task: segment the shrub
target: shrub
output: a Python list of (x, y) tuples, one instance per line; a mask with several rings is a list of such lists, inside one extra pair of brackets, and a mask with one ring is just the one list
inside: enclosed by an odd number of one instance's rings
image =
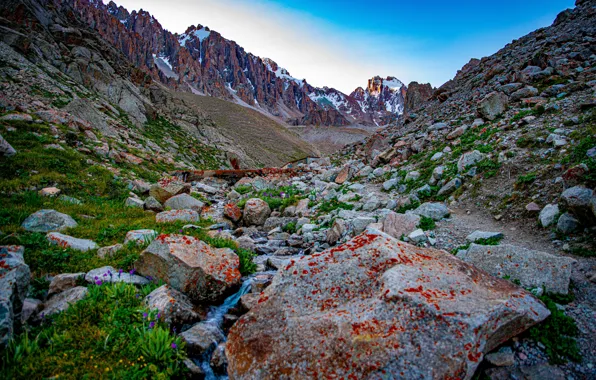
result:
[(418, 227), (425, 231), (431, 230), (435, 228), (436, 228), (436, 224), (434, 220), (434, 219), (425, 216), (421, 216), (421, 219), (419, 225), (418, 223)]

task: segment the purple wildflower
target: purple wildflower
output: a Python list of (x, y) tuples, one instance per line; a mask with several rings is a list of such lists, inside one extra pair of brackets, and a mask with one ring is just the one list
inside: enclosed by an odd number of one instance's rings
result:
[(129, 274), (133, 275), (136, 271), (136, 269), (134, 268), (130, 270), (129, 273)]
[(161, 313), (158, 313), (156, 317), (157, 317), (157, 319), (161, 318)]
[(96, 280), (95, 283), (96, 285), (101, 286), (102, 285), (102, 281), (100, 280)]
[(175, 349), (177, 348), (176, 342), (175, 344), (174, 341), (171, 345), (172, 348)]
[(143, 318), (147, 318), (148, 316), (148, 314), (147, 313), (143, 313)]
[(151, 329), (155, 326), (155, 322), (153, 320), (151, 323), (150, 321), (149, 328)]

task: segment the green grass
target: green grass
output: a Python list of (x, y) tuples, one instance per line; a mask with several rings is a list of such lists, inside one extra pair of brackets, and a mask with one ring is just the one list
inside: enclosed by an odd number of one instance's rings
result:
[(317, 211), (319, 214), (323, 214), (328, 213), (334, 210), (341, 209), (348, 210), (352, 210), (354, 207), (354, 205), (338, 201), (336, 198), (333, 198), (329, 200), (324, 200), (320, 203), (318, 208)]
[(470, 247), (471, 243), (469, 242), (467, 243), (459, 246), (451, 250), (451, 254), (455, 255), (461, 250), (466, 250)]
[(482, 245), (498, 245), (503, 238), (501, 237), (492, 237), (490, 238), (485, 238), (479, 239), (475, 241), (475, 244)]
[(250, 185), (239, 185), (234, 188), (235, 191), (242, 195), (248, 194), (249, 193), (253, 191), (253, 187)]
[(516, 183), (518, 186), (521, 186), (532, 183), (534, 182), (537, 176), (537, 174), (532, 172), (525, 175), (520, 175), (517, 180)]
[(117, 283), (98, 286), (90, 286), (87, 296), (60, 314), (46, 318), (40, 326), (32, 327), (14, 338), (1, 355), (0, 378), (41, 378), (60, 377), (76, 379), (81, 378), (116, 378), (120, 379), (165, 378), (184, 376), (185, 367), (182, 362), (186, 356), (185, 345), (180, 338), (175, 336), (164, 321), (157, 318), (157, 312), (146, 309), (143, 304), (143, 298), (157, 286), (149, 285), (139, 288), (129, 284)]
[(574, 255), (584, 257), (596, 257), (596, 250), (591, 249), (584, 247), (573, 247), (570, 252)]
[(419, 221), (418, 227), (425, 231), (431, 230), (436, 228), (436, 224), (434, 220), (431, 218), (425, 216), (421, 216), (420, 223)]
[(549, 294), (539, 297), (550, 311), (551, 315), (541, 323), (531, 328), (528, 333), (530, 337), (544, 345), (551, 364), (562, 364), (570, 360), (577, 362), (581, 362), (581, 355), (575, 339), (579, 332), (576, 324), (572, 317), (566, 316), (564, 312), (558, 309), (555, 302), (562, 301)]

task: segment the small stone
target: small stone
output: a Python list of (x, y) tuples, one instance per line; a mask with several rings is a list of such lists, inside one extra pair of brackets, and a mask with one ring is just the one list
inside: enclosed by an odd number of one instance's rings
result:
[(98, 249), (97, 253), (98, 257), (102, 258), (114, 256), (112, 255), (117, 252), (123, 248), (123, 244), (116, 244), (114, 245), (103, 247)]
[(51, 197), (57, 196), (61, 191), (61, 190), (55, 187), (49, 187), (41, 189), (38, 193), (42, 196)]
[(125, 206), (128, 207), (144, 209), (144, 203), (141, 199), (130, 197), (128, 197), (125, 202)]
[(156, 215), (156, 223), (171, 223), (179, 221), (192, 222), (197, 222), (200, 220), (199, 215), (196, 211), (192, 210), (173, 210), (161, 212)]
[(504, 347), (495, 352), (486, 355), (485, 359), (493, 365), (498, 367), (511, 366), (515, 364), (515, 357), (513, 352), (510, 347)]
[(78, 273), (70, 273), (60, 274), (54, 277), (50, 283), (48, 293), (48, 297), (50, 297), (54, 294), (60, 293), (66, 290), (76, 287), (78, 282), (81, 280), (83, 280), (86, 273), (82, 272)]
[(124, 246), (125, 245), (132, 242), (137, 245), (142, 245), (151, 243), (158, 235), (157, 231), (148, 229), (143, 229), (141, 230), (134, 230), (127, 232), (124, 242)]

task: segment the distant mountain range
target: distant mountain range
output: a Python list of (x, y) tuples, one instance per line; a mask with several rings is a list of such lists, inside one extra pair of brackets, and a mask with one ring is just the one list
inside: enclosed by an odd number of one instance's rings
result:
[(386, 125), (403, 113), (407, 87), (395, 77), (375, 77), (369, 80), (366, 88), (358, 88), (348, 95), (329, 87), (320, 88), (312, 86), (304, 79), (297, 79), (271, 59), (259, 57), (247, 52), (234, 41), (228, 40), (215, 31), (201, 25), (191, 26), (181, 35), (171, 33), (163, 28), (157, 19), (145, 11), (129, 11), (113, 2), (106, 5), (100, 0), (64, 0), (61, 5), (70, 5), (93, 28), (105, 39), (121, 50), (130, 61), (153, 78), (173, 89), (220, 98), (253, 108), (278, 118), (291, 125), (310, 125), (343, 126), (354, 124), (373, 125)]

